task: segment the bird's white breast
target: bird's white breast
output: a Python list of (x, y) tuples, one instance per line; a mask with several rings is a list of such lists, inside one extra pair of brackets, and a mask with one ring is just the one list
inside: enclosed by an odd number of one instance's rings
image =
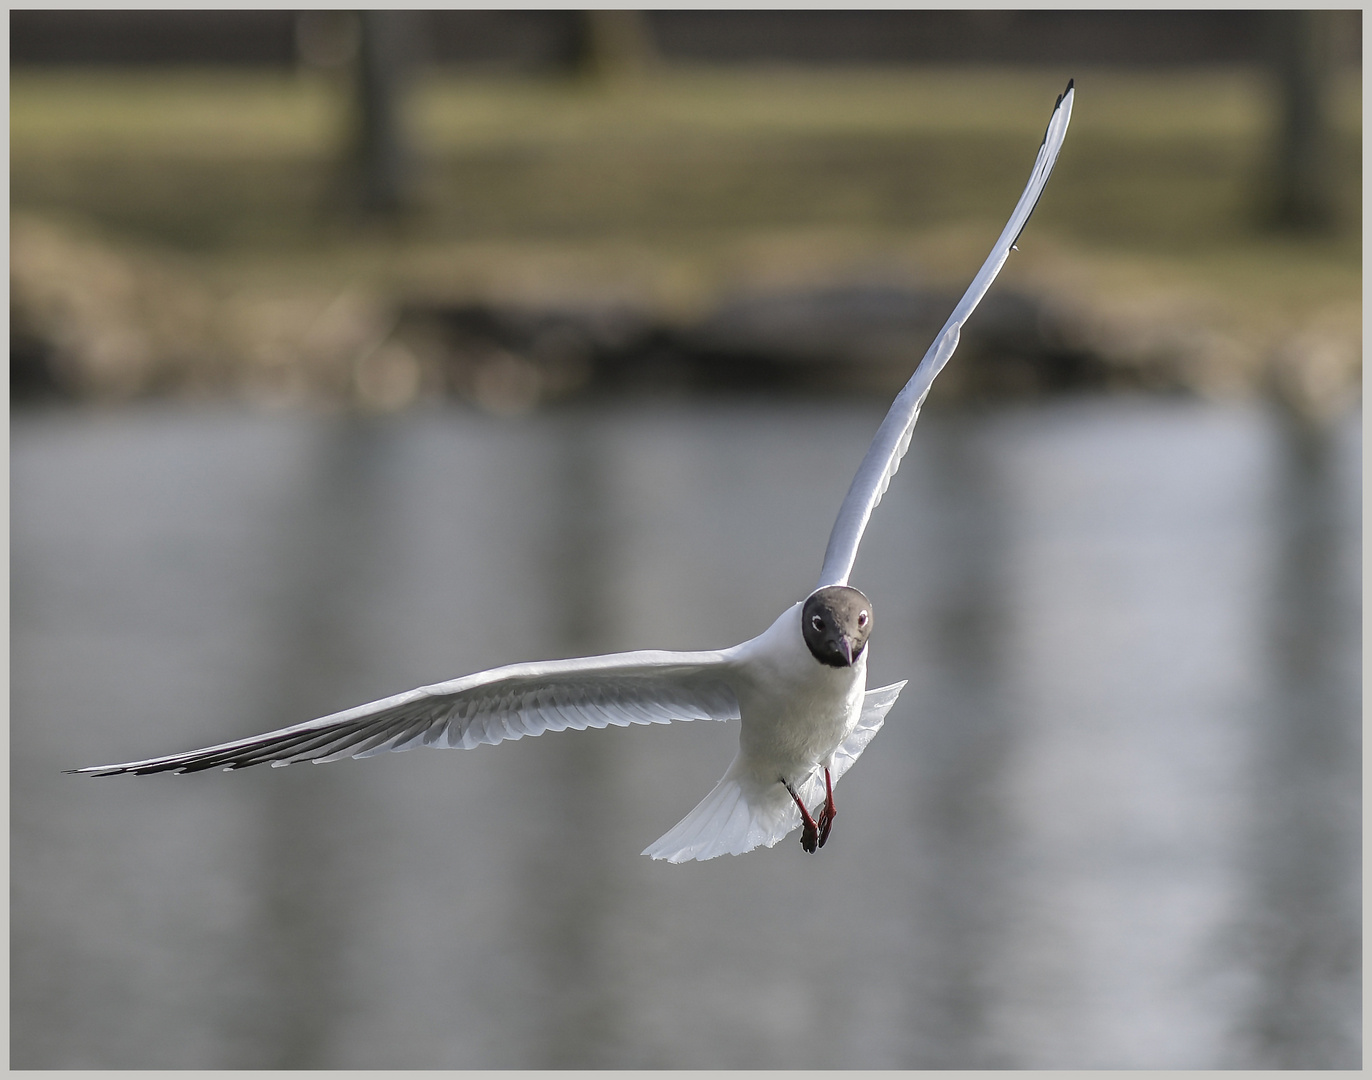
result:
[(799, 602), (782, 614), (764, 633), (732, 650), (738, 674), (736, 685), (741, 714), (740, 761), (760, 784), (775, 784), (783, 777), (792, 784), (801, 782), (818, 767), (827, 765), (831, 754), (855, 724), (860, 714), (866, 678), (866, 652), (850, 667), (833, 667), (819, 662), (805, 645), (800, 622), (802, 606)]

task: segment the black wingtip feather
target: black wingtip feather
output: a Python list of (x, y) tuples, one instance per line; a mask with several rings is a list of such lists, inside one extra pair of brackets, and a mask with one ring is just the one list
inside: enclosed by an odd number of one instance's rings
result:
[(1074, 88), (1074, 78), (1070, 78), (1066, 88), (1062, 93), (1058, 95), (1055, 103), (1054, 112), (1060, 107), (1067, 94), (1072, 92)]

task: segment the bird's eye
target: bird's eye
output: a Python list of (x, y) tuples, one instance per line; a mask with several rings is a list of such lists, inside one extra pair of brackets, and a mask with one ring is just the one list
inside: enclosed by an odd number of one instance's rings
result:
[(811, 623), (815, 631), (822, 631), (824, 628), (824, 623), (822, 617), (818, 615), (813, 615), (811, 621)]
[(864, 610), (860, 612), (857, 621), (859, 628), (865, 627), (869, 620), (868, 612)]

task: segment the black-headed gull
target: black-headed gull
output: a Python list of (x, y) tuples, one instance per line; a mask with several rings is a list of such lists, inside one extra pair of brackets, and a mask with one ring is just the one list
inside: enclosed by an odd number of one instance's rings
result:
[(1075, 89), (1070, 80), (1052, 114), (1028, 184), (988, 258), (880, 426), (836, 517), (816, 591), (783, 612), (764, 633), (731, 648), (712, 652), (645, 651), (506, 666), (417, 689), (284, 729), (180, 754), (71, 771), (96, 775), (192, 772), (217, 767), (231, 770), (263, 763), (323, 762), (424, 746), (465, 748), (559, 730), (697, 719), (741, 720), (739, 752), (721, 780), (696, 808), (643, 853), (675, 863), (771, 847), (800, 824), (802, 847), (810, 853), (825, 845), (834, 821), (833, 787), (877, 732), (905, 683), (866, 691), (867, 643), (875, 621), (871, 601), (848, 582), (866, 524), (900, 464), (930, 385), (959, 343), (960, 329), (990, 287), (1017, 242), (1050, 176), (1068, 128)]

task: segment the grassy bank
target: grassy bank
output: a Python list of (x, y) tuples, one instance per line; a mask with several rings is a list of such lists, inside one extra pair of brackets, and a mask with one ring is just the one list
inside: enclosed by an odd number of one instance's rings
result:
[[(953, 283), (970, 278), (1023, 183), (1048, 111), (1068, 72), (998, 70), (822, 71), (776, 70), (665, 70), (625, 86), (425, 73), (413, 85), (405, 121), (414, 153), (414, 209), (396, 229), (378, 230), (351, 214), (342, 165), (350, 131), (346, 85), (319, 74), (17, 72), (11, 82), (11, 203), (19, 217), (58, 224), (111, 245), (166, 253), (213, 290), (325, 296), (349, 289), (377, 295), (548, 301), (617, 299), (679, 315), (701, 310), (731, 290), (868, 277)], [(1070, 139), (1023, 249), (1007, 269), (1006, 281), (1138, 326), (1189, 318), (1251, 350), (1318, 324), (1360, 336), (1361, 83), (1343, 76), (1335, 91), (1332, 189), (1341, 227), (1309, 240), (1263, 230), (1260, 211), (1275, 114), (1271, 87), (1258, 72), (1228, 71), (1154, 73), (1077, 71), (1078, 103)]]

